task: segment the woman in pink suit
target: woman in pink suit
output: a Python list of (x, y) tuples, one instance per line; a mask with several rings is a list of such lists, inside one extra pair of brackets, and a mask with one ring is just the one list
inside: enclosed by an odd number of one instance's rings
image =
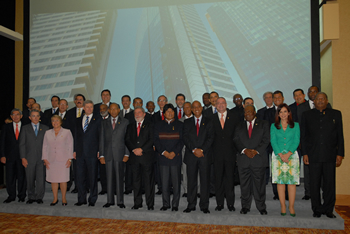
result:
[(62, 121), (61, 116), (55, 115), (51, 117), (51, 122), (54, 129), (47, 130), (45, 134), (43, 143), (42, 158), (44, 161), (46, 168), (46, 181), (51, 182), (54, 199), (50, 206), (55, 206), (58, 202), (58, 184), (59, 182), (62, 195), (62, 205), (65, 206), (67, 205), (66, 197), (67, 185), (67, 181), (69, 181), (69, 176), (71, 161), (73, 157), (73, 138), (70, 130), (62, 128)]

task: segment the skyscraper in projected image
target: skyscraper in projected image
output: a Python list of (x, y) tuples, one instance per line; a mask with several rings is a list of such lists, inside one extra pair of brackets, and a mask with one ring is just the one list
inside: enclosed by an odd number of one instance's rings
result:
[(34, 97), (42, 106), (43, 110), (52, 106), (50, 101), (52, 94), (67, 99), (70, 107), (74, 106), (73, 102), (74, 95), (78, 93), (83, 94), (86, 98), (96, 102), (100, 101), (100, 93), (103, 88), (113, 34), (117, 15), (116, 11), (90, 11), (88, 12), (72, 12), (41, 14), (35, 15), (32, 20), (32, 25), (30, 33), (30, 96)]
[(202, 21), (193, 5), (183, 5), (181, 6), (153, 7), (144, 9), (142, 15), (139, 25), (136, 47), (135, 92), (136, 96), (140, 96), (145, 100), (156, 100), (159, 95), (164, 94), (168, 97), (168, 101), (174, 103), (175, 95), (180, 92), (185, 94), (188, 100), (201, 100), (203, 92), (217, 91), (221, 95), (231, 100), (233, 95), (237, 92), (236, 88)]
[[(279, 89), (290, 92), (296, 88), (304, 88), (304, 90), (310, 85), (311, 77), (311, 57), (310, 24), (309, 17), (310, 13), (309, 0), (277, 1), (271, 1), (251, 0), (249, 1), (232, 1), (213, 4), (207, 11), (207, 18), (213, 30), (216, 34), (246, 87), (251, 96), (256, 100), (261, 100), (264, 92)], [(288, 94), (289, 99), (285, 102), (292, 102), (292, 96)]]

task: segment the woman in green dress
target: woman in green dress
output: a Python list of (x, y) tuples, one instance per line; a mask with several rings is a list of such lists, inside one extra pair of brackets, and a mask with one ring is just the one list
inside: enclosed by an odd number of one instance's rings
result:
[(277, 187), (281, 208), (281, 214), (282, 216), (286, 215), (285, 193), (286, 183), (288, 186), (289, 208), (291, 216), (295, 217), (294, 205), (296, 193), (296, 187), (300, 182), (299, 176), (300, 172), (299, 157), (297, 152), (297, 148), (300, 142), (300, 131), (299, 124), (293, 121), (291, 110), (287, 104), (284, 103), (279, 105), (276, 112), (275, 123), (271, 125), (270, 135), (271, 133), (271, 143), (273, 150), (271, 163), (272, 173), (272, 183), (277, 183)]

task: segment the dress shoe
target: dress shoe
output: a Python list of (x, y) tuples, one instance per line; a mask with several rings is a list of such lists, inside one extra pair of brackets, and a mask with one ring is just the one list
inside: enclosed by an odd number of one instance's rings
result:
[(329, 218), (336, 218), (336, 217), (331, 211), (330, 213), (326, 213), (326, 216)]
[(84, 202), (82, 203), (78, 202), (73, 205), (75, 206), (80, 206), (88, 204), (86, 203), (88, 202)]
[(27, 204), (31, 204), (36, 201), (32, 199), (30, 199), (25, 203)]
[(286, 213), (281, 213), (281, 216), (286, 216)]
[(161, 195), (162, 193), (161, 189), (160, 191), (159, 189), (156, 193), (156, 195)]
[(187, 197), (187, 193), (185, 193), (181, 196), (183, 197)]
[(152, 206), (150, 206), (146, 209), (150, 210), (154, 210), (154, 207)]
[(18, 202), (25, 202), (25, 198), (20, 198), (19, 197)]
[(313, 213), (313, 217), (318, 218), (322, 217), (321, 216), (321, 213), (320, 213), (316, 211)]
[(195, 206), (194, 208), (187, 208), (182, 212), (186, 213), (190, 213), (191, 211), (195, 211), (196, 210)]
[(215, 209), (215, 211), (220, 211), (225, 208), (224, 207), (223, 205), (218, 205)]
[(107, 193), (106, 191), (102, 191), (98, 194), (101, 195), (103, 195)]
[(309, 200), (310, 198), (310, 196), (306, 195), (301, 199), (304, 200)]
[(162, 211), (165, 211), (171, 208), (169, 207), (163, 206), (159, 209)]
[(215, 194), (214, 193), (210, 193), (209, 196), (209, 198), (211, 198), (215, 196)]
[(126, 195), (127, 195), (131, 193), (133, 192), (131, 190), (127, 190), (123, 193)]
[(173, 206), (172, 211), (178, 211), (178, 207), (174, 207)]
[(251, 209), (243, 208), (242, 208), (240, 212), (240, 214), (247, 214), (250, 210)]
[(265, 210), (261, 210), (260, 213), (262, 215), (267, 215), (267, 211), (264, 209)]
[[(118, 207), (123, 209), (126, 208), (124, 204), (117, 204)], [(114, 205), (114, 204), (113, 203), (113, 205)]]
[(202, 212), (206, 214), (210, 213), (210, 212), (206, 207), (205, 209), (201, 209)]
[(232, 212), (235, 211), (235, 207), (232, 205), (228, 205), (229, 212), (230, 211)]
[(67, 206), (67, 202), (65, 203), (62, 202), (62, 206)]
[(137, 210), (138, 209), (142, 208), (142, 204), (141, 206), (138, 206), (134, 205), (131, 209)]
[(92, 206), (91, 207), (95, 206), (95, 203), (89, 202), (88, 206)]
[(105, 203), (107, 204), (103, 205), (103, 208), (110, 208), (108, 207), (115, 205), (112, 203)]
[(38, 199), (36, 200), (37, 204), (42, 204), (43, 202), (43, 200), (42, 199)]
[(8, 199), (4, 200), (3, 204), (4, 203), (9, 203), (13, 201), (15, 201), (15, 199), (6, 198)]
[(58, 200), (55, 202), (53, 202), (49, 205), (52, 206), (56, 206), (54, 205), (58, 204)]
[(273, 198), (273, 200), (279, 200), (279, 198), (276, 194)]
[(78, 189), (76, 188), (75, 188), (70, 192), (73, 193), (78, 193)]

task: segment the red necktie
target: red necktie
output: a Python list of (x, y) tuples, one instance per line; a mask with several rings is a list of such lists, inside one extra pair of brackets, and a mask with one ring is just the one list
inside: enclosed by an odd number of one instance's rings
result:
[(197, 129), (197, 137), (199, 133), (199, 119), (197, 119), (196, 127)]
[(179, 109), (178, 118), (179, 119), (181, 119), (182, 116), (181, 109)]
[(251, 138), (252, 130), (252, 123), (250, 120), (249, 124), (250, 123), (248, 130), (249, 138)]
[(140, 130), (141, 126), (140, 128), (141, 124), (139, 121), (137, 129), (137, 136), (139, 137)]
[(162, 116), (162, 120), (164, 120), (164, 116), (163, 112), (161, 112)]
[(19, 134), (18, 124), (16, 122), (16, 131), (15, 132), (16, 140), (18, 140)]
[(112, 126), (114, 131), (115, 127), (116, 123), (115, 124), (116, 119), (114, 117), (113, 119), (113, 123)]

